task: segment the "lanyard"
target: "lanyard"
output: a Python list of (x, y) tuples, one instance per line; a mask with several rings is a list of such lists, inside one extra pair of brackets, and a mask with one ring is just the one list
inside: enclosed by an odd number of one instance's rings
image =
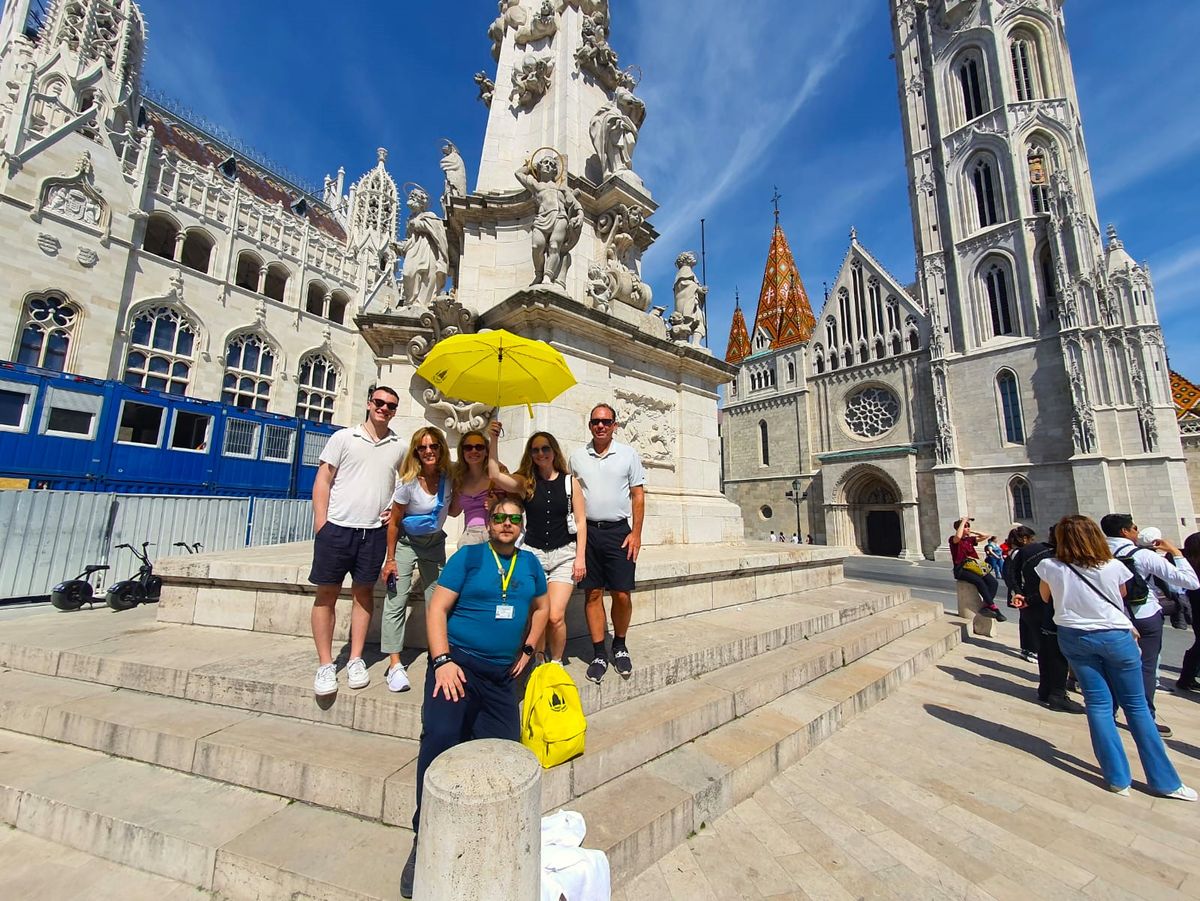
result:
[(502, 592), (502, 601), (506, 601), (507, 597), (507, 592), (515, 567), (515, 563), (518, 555), (515, 551), (510, 561), (507, 574), (505, 574), (499, 557), (489, 543), (489, 548), (496, 562), (498, 574), (500, 576)]

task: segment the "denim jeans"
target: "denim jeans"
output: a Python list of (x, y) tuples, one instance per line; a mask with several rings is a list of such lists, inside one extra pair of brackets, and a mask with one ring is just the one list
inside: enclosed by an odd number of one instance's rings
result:
[(1059, 626), (1058, 639), (1061, 650), (1073, 668), (1086, 702), (1086, 713), (1093, 747), (1107, 785), (1118, 788), (1128, 787), (1131, 782), (1130, 766), (1114, 719), (1112, 690), (1125, 713), (1150, 789), (1163, 794), (1177, 790), (1183, 783), (1167, 757), (1166, 750), (1148, 707), (1143, 684), (1141, 655), (1131, 632), (1121, 629), (1086, 631)]

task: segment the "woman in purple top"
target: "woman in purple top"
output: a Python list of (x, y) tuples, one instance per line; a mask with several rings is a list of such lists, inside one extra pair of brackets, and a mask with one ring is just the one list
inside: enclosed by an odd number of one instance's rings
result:
[(457, 446), (457, 458), (452, 470), (452, 498), (449, 509), (449, 516), (464, 515), (464, 529), (458, 540), (458, 547), (482, 543), (488, 539), (487, 522), (487, 502), (491, 482), (488, 472), (489, 457), (488, 442), (482, 431), (470, 431), (463, 435)]
[(948, 540), (952, 561), (954, 578), (959, 581), (967, 582), (973, 585), (979, 593), (982, 603), (981, 614), (991, 616), (1001, 622), (1006, 620), (994, 601), (998, 586), (998, 582), (987, 563), (980, 560), (976, 545), (987, 537), (984, 533), (973, 531), (968, 527), (973, 520), (964, 516), (953, 523), (955, 532)]

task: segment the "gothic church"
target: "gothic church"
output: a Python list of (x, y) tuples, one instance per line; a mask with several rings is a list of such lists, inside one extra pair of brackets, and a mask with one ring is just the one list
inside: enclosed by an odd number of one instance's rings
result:
[(916, 285), (906, 286), (885, 270), (852, 232), (846, 257), (819, 315), (814, 314), (777, 217), (752, 330), (736, 309), (726, 357), (739, 367), (721, 416), (725, 492), (743, 511), (748, 538), (798, 530), (820, 541), (908, 559), (944, 558), (952, 521), (967, 512), (992, 531), (1022, 522), (1042, 530), (1060, 515), (1125, 510), (1173, 535), (1191, 532), (1195, 517), (1150, 272), (1132, 259), (1111, 225), (1102, 241), (1060, 0), (890, 0), (916, 254)]

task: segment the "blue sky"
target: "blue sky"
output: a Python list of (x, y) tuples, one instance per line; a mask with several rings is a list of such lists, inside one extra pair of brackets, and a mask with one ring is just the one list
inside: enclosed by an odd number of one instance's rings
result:
[[(699, 249), (699, 219), (707, 219), (710, 336), (715, 351), (723, 353), (737, 288), (749, 320), (753, 315), (772, 225), (771, 195), (778, 184), (784, 227), (815, 308), (822, 302), (822, 285), (835, 277), (854, 224), (861, 240), (901, 282), (913, 279), (913, 250), (887, 0), (613, 0), (613, 48), (645, 73), (639, 91), (649, 109), (634, 163), (661, 205), (653, 221), (663, 236), (645, 259), (644, 274), (660, 297), (669, 297), (675, 256), (684, 249)], [(437, 4), (383, 0), (291, 0), (286, 4), (220, 0), (141, 0), (149, 32), (146, 75), (151, 84), (313, 183), (344, 165), (351, 181), (374, 164), (376, 146), (389, 148), (389, 167), (396, 180), (439, 186), (439, 139), (449, 136), (460, 146), (473, 179), (487, 119), (471, 77), (478, 70), (494, 71), (485, 30), (495, 14), (495, 0), (453, 0)], [(1200, 331), (1195, 327), (1193, 286), (1200, 274), (1200, 73), (1193, 42), (1200, 29), (1200, 2), (1173, 0), (1070, 0), (1066, 20), (1102, 224), (1114, 221), (1131, 255), (1150, 263), (1173, 367), (1200, 382)]]

